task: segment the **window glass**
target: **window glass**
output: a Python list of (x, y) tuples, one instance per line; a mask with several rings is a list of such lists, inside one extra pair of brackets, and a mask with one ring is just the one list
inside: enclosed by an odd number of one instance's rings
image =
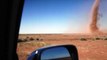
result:
[(26, 60), (29, 54), (36, 49), (46, 46), (54, 45), (59, 44), (74, 44), (78, 49), (79, 56), (79, 60), (107, 60), (107, 39), (107, 23), (106, 25), (107, 19), (107, 0), (25, 0), (23, 10), (21, 21), (20, 29), (19, 34), (17, 51), (19, 58), (19, 60)]

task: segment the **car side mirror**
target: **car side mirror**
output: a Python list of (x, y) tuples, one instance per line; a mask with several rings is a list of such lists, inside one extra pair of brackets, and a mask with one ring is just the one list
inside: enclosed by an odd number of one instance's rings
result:
[(57, 45), (55, 46), (51, 46), (45, 47), (38, 49), (33, 52), (28, 56), (27, 60), (78, 60), (78, 55), (77, 48), (73, 45)]

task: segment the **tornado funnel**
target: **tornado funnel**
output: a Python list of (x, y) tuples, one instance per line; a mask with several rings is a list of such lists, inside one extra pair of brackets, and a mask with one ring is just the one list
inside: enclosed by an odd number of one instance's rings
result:
[(98, 21), (98, 16), (99, 6), (100, 0), (95, 0), (92, 7), (91, 17), (91, 21), (90, 28), (91, 33), (98, 33), (99, 31), (99, 29), (97, 25)]

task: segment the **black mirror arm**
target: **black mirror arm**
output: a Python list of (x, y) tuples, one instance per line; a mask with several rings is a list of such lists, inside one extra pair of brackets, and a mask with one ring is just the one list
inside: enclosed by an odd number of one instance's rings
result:
[[(67, 48), (70, 53), (71, 57), (73, 57), (73, 60), (79, 60), (78, 56), (78, 52), (76, 46), (72, 45), (72, 49), (70, 46), (67, 46)], [(75, 53), (75, 54), (74, 55), (74, 53)]]

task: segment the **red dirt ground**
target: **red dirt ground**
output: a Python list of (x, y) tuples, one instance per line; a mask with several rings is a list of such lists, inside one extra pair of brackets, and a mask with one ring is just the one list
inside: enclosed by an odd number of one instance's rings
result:
[[(78, 50), (79, 60), (107, 60), (107, 40), (89, 40), (85, 41), (77, 40), (43, 40), (45, 41), (41, 41), (46, 43), (49, 44), (53, 45), (62, 44), (72, 44), (76, 46)], [(34, 41), (31, 42), (29, 42), (29, 44), (24, 43), (26, 42), (20, 43), (18, 43), (18, 47), (17, 51), (19, 58), (19, 60), (26, 60), (27, 59), (27, 55), (30, 54), (30, 53), (38, 48), (42, 47), (43, 46), (38, 46), (32, 45), (32, 42), (34, 43)]]

